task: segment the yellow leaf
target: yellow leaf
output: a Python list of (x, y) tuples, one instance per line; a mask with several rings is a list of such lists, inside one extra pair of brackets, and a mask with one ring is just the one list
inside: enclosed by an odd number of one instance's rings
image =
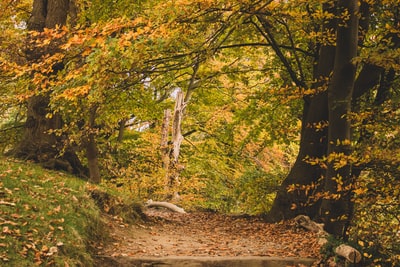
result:
[(373, 256), (367, 253), (363, 253), (363, 256), (366, 258), (370, 258)]
[(354, 189), (353, 192), (358, 195), (360, 195), (364, 194), (367, 190), (366, 188), (356, 188), (358, 189)]

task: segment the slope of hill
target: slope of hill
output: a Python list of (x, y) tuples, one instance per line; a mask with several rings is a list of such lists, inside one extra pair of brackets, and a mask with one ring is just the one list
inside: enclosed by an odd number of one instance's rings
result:
[(97, 242), (106, 237), (105, 227), (100, 218), (100, 211), (87, 192), (87, 184), (83, 181), (63, 173), (45, 170), (36, 165), (5, 158), (0, 158), (0, 266), (93, 266), (93, 259), (90, 252), (92, 242)]

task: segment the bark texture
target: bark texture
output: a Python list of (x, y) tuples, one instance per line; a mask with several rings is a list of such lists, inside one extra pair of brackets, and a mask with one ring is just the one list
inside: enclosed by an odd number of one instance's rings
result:
[(330, 233), (336, 236), (345, 236), (347, 228), (353, 213), (353, 207), (351, 199), (351, 187), (352, 182), (351, 173), (351, 165), (349, 161), (343, 166), (339, 163), (343, 160), (347, 161), (352, 151), (350, 142), (351, 138), (351, 123), (348, 116), (351, 111), (352, 98), (356, 74), (356, 66), (353, 60), (357, 55), (358, 41), (358, 0), (342, 0), (338, 2), (339, 11), (347, 11), (350, 17), (347, 21), (342, 21), (338, 27), (337, 34), (335, 60), (333, 74), (328, 90), (329, 121), (328, 140), (328, 167), (325, 178), (324, 191), (329, 194), (323, 199), (320, 215), (325, 224), (325, 229)]
[[(75, 174), (79, 176), (86, 176), (86, 171), (73, 149), (64, 147), (65, 135), (57, 136), (49, 134), (49, 130), (61, 129), (63, 123), (62, 119), (58, 114), (54, 114), (51, 118), (46, 116), (46, 114), (52, 113), (49, 106), (49, 97), (45, 94), (42, 94), (33, 96), (27, 100), (27, 117), (25, 125), (24, 135), (19, 144), (11, 153), (17, 157), (38, 162), (45, 167), (53, 169), (61, 169)], [(46, 28), (54, 28), (60, 26), (66, 25), (68, 12), (71, 8), (72, 3), (68, 0), (34, 0), (33, 5), (32, 12), (27, 24), (28, 30), (41, 32)], [(56, 41), (51, 43), (47, 46), (37, 47), (33, 45), (28, 45), (26, 52), (26, 58), (31, 63), (38, 63), (45, 54), (54, 54), (57, 50), (58, 43)], [(53, 66), (54, 74), (63, 67), (62, 61)], [(33, 38), (40, 38), (35, 35), (28, 37), (27, 43), (30, 44)]]
[[(176, 187), (179, 185), (179, 176), (184, 168), (184, 165), (179, 163), (179, 158), (181, 146), (184, 139), (182, 132), (182, 123), (186, 107), (190, 100), (193, 92), (198, 86), (199, 82), (196, 78), (200, 63), (199, 58), (194, 62), (193, 72), (189, 81), (186, 93), (180, 90), (176, 93), (175, 105), (173, 115), (169, 109), (164, 111), (164, 115), (161, 136), (161, 147), (163, 166), (166, 173), (166, 192), (173, 191), (172, 199), (179, 199), (180, 197)], [(171, 141), (169, 141), (169, 126), (172, 119), (172, 126)], [(169, 145), (170, 142), (172, 146)]]
[[(320, 189), (320, 185), (324, 171), (319, 165), (312, 165), (305, 159), (319, 159), (326, 155), (327, 149), (328, 97), (326, 89), (327, 85), (326, 82), (333, 69), (335, 53), (335, 47), (329, 44), (325, 44), (320, 47), (318, 56), (315, 60), (315, 67), (313, 73), (315, 82), (311, 87), (317, 91), (323, 91), (313, 96), (308, 96), (304, 98), (301, 135), (299, 152), (295, 162), (290, 172), (279, 188), (271, 210), (266, 216), (267, 220), (275, 222), (280, 220), (293, 218), (300, 214), (306, 214), (313, 218), (318, 214), (319, 210), (320, 201), (312, 198)], [(336, 20), (330, 19), (324, 26), (323, 31), (328, 33), (336, 30)], [(323, 7), (326, 12), (335, 13), (335, 9), (331, 6), (326, 4)], [(288, 192), (288, 186), (296, 184), (298, 185), (295, 191)], [(324, 126), (317, 129), (317, 125)]]
[[(335, 154), (342, 153), (346, 156), (351, 152), (351, 148), (347, 142), (351, 139), (350, 122), (345, 118), (351, 108), (357, 106), (357, 100), (363, 95), (380, 84), (383, 72), (382, 68), (365, 62), (355, 82), (354, 82), (356, 66), (351, 63), (356, 54), (358, 45), (362, 44), (364, 36), (368, 30), (369, 16), (369, 6), (363, 1), (360, 8), (361, 16), (361, 22), (358, 28), (358, 17), (354, 15), (357, 8), (356, 1), (340, 1), (333, 4), (323, 4), (324, 11), (337, 14), (345, 9), (349, 9), (351, 16), (350, 20), (339, 22), (333, 19), (324, 24), (324, 32), (337, 33), (336, 45), (321, 44), (318, 57), (316, 57), (313, 78), (317, 81), (311, 88), (325, 90), (328, 86), (324, 81), (329, 81), (329, 85), (329, 89), (312, 97), (306, 97), (304, 103), (300, 147), (297, 159), (289, 174), (283, 182), (274, 201), (272, 209), (266, 216), (268, 221), (276, 221), (292, 218), (300, 214), (308, 214), (312, 219), (325, 222), (328, 232), (342, 237), (351, 218), (352, 210), (349, 190), (341, 191), (342, 187), (338, 190), (336, 177), (340, 176), (345, 181), (344, 188), (356, 178), (360, 170), (352, 169), (348, 166), (336, 169), (332, 160), (328, 169), (306, 163), (305, 158), (321, 158), (330, 154), (332, 159)], [(321, 200), (321, 193), (325, 192), (336, 195), (341, 200), (333, 199)], [(311, 126), (317, 123), (325, 123), (326, 127), (318, 130)], [(288, 185), (298, 185), (299, 190), (288, 192)]]
[[(266, 215), (266, 219), (270, 221), (278, 221), (292, 218), (300, 214), (308, 214), (311, 218), (318, 214), (319, 205), (310, 198), (318, 190), (318, 185), (323, 174), (321, 167), (317, 165), (312, 165), (305, 160), (310, 159), (322, 158), (326, 152), (326, 139), (327, 129), (316, 130), (315, 125), (321, 122), (327, 122), (328, 118), (328, 112), (327, 107), (328, 101), (326, 91), (311, 98), (309, 103), (304, 109), (302, 133), (300, 143), (300, 149), (295, 162), (290, 172), (286, 178), (282, 183), (278, 191), (270, 212)], [(295, 190), (288, 192), (288, 187), (292, 185), (297, 185)], [(309, 190), (304, 190), (309, 187)]]

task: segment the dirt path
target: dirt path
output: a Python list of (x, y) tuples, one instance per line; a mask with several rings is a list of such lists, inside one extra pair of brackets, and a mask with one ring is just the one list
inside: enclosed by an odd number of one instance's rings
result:
[(319, 246), (315, 235), (298, 227), (292, 222), (273, 224), (266, 223), (258, 218), (235, 217), (213, 213), (198, 212), (183, 214), (175, 213), (161, 209), (148, 209), (144, 212), (152, 220), (148, 223), (127, 225), (115, 218), (108, 218), (112, 233), (113, 241), (98, 247), (98, 259), (125, 257), (145, 258), (150, 257), (183, 256), (222, 257), (242, 257), (255, 256), (286, 257), (319, 258)]

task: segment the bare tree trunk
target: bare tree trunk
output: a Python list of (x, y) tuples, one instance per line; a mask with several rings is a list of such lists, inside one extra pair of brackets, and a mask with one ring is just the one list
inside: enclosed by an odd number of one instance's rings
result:
[(160, 202), (156, 201), (148, 200), (145, 206), (148, 207), (162, 207), (166, 208), (175, 212), (182, 213), (186, 213), (183, 208), (181, 208), (177, 206), (174, 204), (167, 202)]
[(171, 110), (165, 110), (162, 128), (161, 146), (163, 161), (163, 167), (166, 172), (167, 182), (167, 191), (176, 190), (173, 194), (173, 198), (179, 198), (179, 194), (174, 187), (179, 184), (179, 176), (184, 167), (183, 165), (179, 164), (179, 158), (181, 145), (184, 138), (181, 131), (181, 127), (185, 109), (187, 104), (190, 100), (192, 94), (199, 84), (196, 78), (200, 62), (199, 61), (194, 64), (192, 75), (188, 85), (187, 91), (185, 95), (181, 90), (177, 92), (172, 124), (172, 147), (170, 148), (168, 140), (169, 134), (169, 127), (171, 116)]
[(178, 91), (176, 98), (176, 101), (174, 111), (172, 129), (172, 142), (173, 146), (172, 151), (172, 162), (174, 165), (178, 163), (179, 156), (181, 144), (183, 140), (183, 137), (181, 132), (181, 128), (183, 113), (185, 106), (184, 100), (183, 93), (182, 91)]
[(165, 111), (164, 109), (164, 114), (161, 132), (161, 144), (160, 142), (162, 156), (163, 168), (165, 170), (166, 176), (166, 187), (168, 184), (168, 177), (170, 161), (170, 157), (169, 138), (169, 131), (171, 115), (171, 111), (170, 109), (166, 109)]
[(168, 161), (169, 161), (167, 172), (168, 178), (168, 187), (175, 192), (173, 192), (173, 198), (179, 199), (179, 194), (175, 187), (179, 184), (179, 176), (182, 169), (179, 163), (179, 157), (181, 145), (183, 138), (181, 131), (181, 127), (183, 115), (183, 112), (185, 108), (183, 93), (181, 90), (177, 94), (176, 99), (173, 117), (172, 126), (172, 146), (169, 157)]
[[(183, 112), (185, 108), (185, 104), (183, 95), (183, 91), (178, 91), (176, 96), (175, 105), (173, 116), (171, 114), (171, 110), (168, 109), (164, 111), (164, 115), (161, 133), (161, 148), (163, 167), (165, 171), (166, 177), (166, 191), (175, 191), (173, 194), (173, 198), (179, 198), (179, 194), (174, 187), (179, 184), (179, 174), (182, 169), (179, 163), (179, 159), (180, 149), (183, 138), (181, 131), (181, 127), (183, 115)], [(169, 129), (171, 117), (173, 118), (172, 123), (171, 146), (169, 143)]]

